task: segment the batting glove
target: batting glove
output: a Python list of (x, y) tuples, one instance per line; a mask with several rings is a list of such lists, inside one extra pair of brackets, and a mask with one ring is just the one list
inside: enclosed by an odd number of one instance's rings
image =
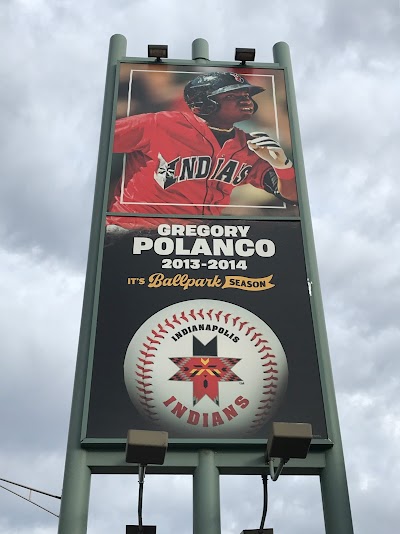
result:
[(260, 158), (266, 160), (273, 168), (282, 169), (291, 168), (293, 165), (292, 161), (288, 159), (284, 151), (277, 141), (276, 141), (264, 132), (253, 132), (249, 134), (255, 139), (248, 140), (247, 142), (249, 149), (256, 153)]

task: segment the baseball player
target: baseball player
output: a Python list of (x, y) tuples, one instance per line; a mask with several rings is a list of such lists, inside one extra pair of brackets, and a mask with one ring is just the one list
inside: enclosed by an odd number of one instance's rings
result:
[(107, 217), (108, 230), (129, 229), (137, 227), (155, 227), (164, 221), (160, 218), (123, 217), (117, 213), (204, 215), (220, 215), (224, 207), (228, 206), (233, 188), (247, 184), (262, 189), (291, 204), (295, 204), (297, 200), (294, 168), (281, 146), (265, 132), (255, 132), (248, 134), (233, 125), (238, 122), (250, 119), (259, 107), (252, 97), (263, 91), (262, 87), (251, 85), (242, 75), (232, 72), (212, 72), (197, 76), (184, 87), (184, 98), (188, 106), (188, 112), (168, 111), (130, 116), (116, 121), (113, 152), (126, 154), (124, 171), (108, 210), (117, 214)]

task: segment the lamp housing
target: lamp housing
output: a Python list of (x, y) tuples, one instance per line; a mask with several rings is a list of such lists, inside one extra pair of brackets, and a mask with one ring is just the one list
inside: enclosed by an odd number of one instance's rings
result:
[(136, 430), (130, 429), (128, 431), (126, 449), (126, 463), (137, 463), (141, 465), (145, 465), (152, 464), (161, 465), (164, 463), (168, 442), (168, 433), (163, 431)]
[(307, 456), (312, 438), (312, 426), (308, 423), (295, 423), (273, 422), (271, 432), (268, 438), (266, 457), (267, 462), (269, 458), (283, 458), (281, 459), (300, 458), (304, 459)]
[(160, 61), (162, 57), (164, 59), (168, 58), (168, 45), (148, 45), (148, 57), (155, 57), (159, 61)]
[(253, 48), (236, 48), (235, 51), (235, 61), (241, 61), (243, 65), (244, 64), (248, 61), (254, 61), (255, 57), (255, 49)]

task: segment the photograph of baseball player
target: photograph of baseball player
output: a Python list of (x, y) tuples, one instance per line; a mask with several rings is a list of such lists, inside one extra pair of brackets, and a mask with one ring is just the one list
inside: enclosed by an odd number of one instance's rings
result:
[[(178, 71), (131, 70), (127, 93), (125, 117), (119, 100), (115, 126), (113, 152), (123, 155), (122, 168), (113, 173), (111, 180), (107, 222), (109, 234), (141, 227), (157, 226), (161, 222), (159, 215), (211, 216), (286, 215), (298, 215), (295, 173), (290, 153), (290, 137), (286, 107), (277, 105), (277, 89), (274, 78), (281, 74), (280, 93), (284, 92), (283, 72), (278, 71), (267, 74), (262, 69), (254, 69), (245, 76), (240, 73), (209, 67), (207, 72)], [(133, 90), (138, 84), (142, 86), (142, 98), (131, 99)], [(283, 148), (279, 141), (279, 132), (286, 130), (287, 147)], [(268, 107), (269, 121), (263, 120), (262, 107)], [(147, 217), (128, 218), (122, 214), (141, 214)], [(148, 112), (154, 102), (156, 113)], [(261, 118), (258, 122), (253, 119), (259, 112)], [(267, 91), (267, 101), (260, 97)], [(285, 102), (285, 95), (280, 94), (280, 100)], [(154, 80), (158, 80), (158, 89), (154, 87)], [(149, 215), (158, 215), (153, 220)]]

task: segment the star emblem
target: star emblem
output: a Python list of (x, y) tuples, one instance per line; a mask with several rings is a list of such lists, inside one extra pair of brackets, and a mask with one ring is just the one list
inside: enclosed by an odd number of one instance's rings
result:
[(193, 383), (193, 405), (196, 405), (204, 396), (208, 396), (215, 404), (219, 405), (219, 382), (236, 382), (241, 381), (240, 377), (233, 372), (232, 367), (242, 360), (235, 358), (217, 357), (217, 337), (210, 341), (207, 345), (203, 345), (198, 339), (193, 336), (193, 356), (185, 357), (174, 357), (169, 359), (180, 369), (169, 379), (173, 381), (184, 381)]

